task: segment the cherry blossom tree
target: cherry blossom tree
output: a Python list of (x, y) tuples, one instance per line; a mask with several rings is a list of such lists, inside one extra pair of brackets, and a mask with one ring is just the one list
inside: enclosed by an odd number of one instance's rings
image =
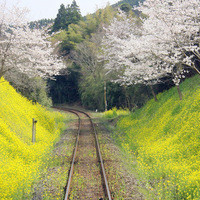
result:
[(106, 33), (102, 43), (104, 55), (100, 58), (108, 61), (105, 66), (110, 72), (114, 72), (118, 74), (118, 78), (114, 81), (124, 84), (143, 84), (151, 86), (153, 97), (157, 100), (156, 96), (153, 90), (152, 86), (160, 81), (162, 77), (168, 75), (166, 74), (171, 73), (169, 65), (163, 65), (167, 63), (162, 63), (160, 59), (153, 54), (150, 45), (152, 45), (152, 39), (150, 35), (144, 34), (143, 30), (144, 32), (142, 21), (136, 18), (129, 18), (125, 13), (120, 13), (119, 17), (113, 20), (110, 26), (105, 28)]
[(46, 34), (44, 30), (36, 30), (38, 29), (31, 30), (25, 20), (25, 18), (27, 11), (26, 9), (21, 9), (17, 7), (14, 7), (10, 9), (7, 8), (5, 2), (0, 5), (0, 78), (8, 71), (12, 69), (17, 69), (22, 72), (27, 74), (31, 77), (35, 76), (48, 77), (58, 74), (61, 69), (65, 67), (61, 59), (58, 58), (54, 53), (54, 49), (51, 45), (51, 43), (48, 39), (49, 36)]
[(156, 1), (147, 0), (139, 7), (140, 11), (148, 16), (146, 20), (144, 20), (143, 24), (144, 32), (152, 37), (153, 44), (152, 53), (161, 60), (166, 63), (170, 66), (172, 70), (173, 80), (177, 87), (180, 99), (182, 99), (182, 95), (179, 86), (179, 84), (182, 78), (186, 78), (184, 74), (188, 71), (187, 69), (188, 67), (193, 69), (200, 74), (200, 72), (196, 65), (196, 61), (200, 59), (199, 55), (199, 47), (200, 37), (199, 33), (200, 27), (199, 28), (200, 18), (200, 2), (197, 0), (188, 1), (184, 0), (154, 0)]
[(175, 64), (183, 64), (188, 66), (196, 70), (200, 74), (199, 70), (195, 64), (196, 59), (200, 60), (200, 55), (199, 51), (200, 49), (199, 45), (200, 41), (200, 33), (199, 35), (200, 27), (200, 0), (193, 0), (189, 1), (185, 0), (154, 0), (156, 1), (147, 0), (139, 8), (142, 12), (148, 16), (144, 23), (145, 28), (148, 33), (154, 35), (157, 39), (157, 43), (166, 43), (165, 49), (167, 53), (164, 59), (168, 62)]
[(190, 1), (182, 0), (147, 0), (138, 8), (143, 14), (140, 18), (140, 23), (135, 19), (131, 19), (121, 12), (120, 19), (115, 18), (109, 27), (105, 28), (106, 34), (103, 43), (104, 51), (106, 55), (104, 59), (108, 60), (106, 67), (113, 71), (113, 70), (120, 71), (118, 81), (122, 82), (137, 83), (143, 83), (149, 85), (155, 84), (161, 80), (161, 77), (171, 75), (174, 83), (177, 87), (180, 99), (182, 99), (182, 95), (179, 86), (181, 79), (184, 78), (188, 68), (193, 68), (196, 72), (200, 74), (199, 68), (195, 65), (200, 61), (200, 51), (199, 47), (200, 39), (200, 25), (200, 0), (194, 0)]

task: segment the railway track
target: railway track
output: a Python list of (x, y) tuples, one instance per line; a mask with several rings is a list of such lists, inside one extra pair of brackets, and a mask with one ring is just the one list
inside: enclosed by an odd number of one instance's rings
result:
[(78, 118), (78, 129), (76, 141), (71, 166), (68, 177), (64, 199), (64, 200), (73, 199), (93, 199), (91, 200), (97, 199), (101, 200), (105, 199), (112, 200), (111, 195), (109, 189), (102, 157), (100, 150), (97, 134), (94, 124), (90, 116), (86, 113), (82, 111), (74, 109), (62, 108), (58, 109), (75, 114)]

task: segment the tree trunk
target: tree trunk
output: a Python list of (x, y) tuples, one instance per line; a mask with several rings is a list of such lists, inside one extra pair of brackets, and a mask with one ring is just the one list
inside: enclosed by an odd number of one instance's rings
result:
[(128, 108), (130, 110), (131, 109), (130, 102), (129, 98), (127, 94), (126, 86), (123, 86), (125, 97), (126, 108)]
[(127, 107), (130, 111), (131, 109), (130, 100), (128, 96), (126, 96), (127, 102), (128, 107)]
[(106, 81), (104, 81), (104, 101), (105, 107), (105, 111), (107, 111), (107, 92)]
[(176, 85), (179, 96), (180, 100), (182, 100), (182, 93), (180, 89), (179, 85)]
[(158, 100), (154, 91), (152, 85), (150, 85), (151, 91), (155, 101), (157, 102)]
[(4, 73), (3, 72), (3, 68), (1, 68), (0, 71), (0, 79), (3, 77)]

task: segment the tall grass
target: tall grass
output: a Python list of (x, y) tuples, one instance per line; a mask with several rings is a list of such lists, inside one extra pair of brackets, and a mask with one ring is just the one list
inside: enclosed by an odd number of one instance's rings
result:
[(181, 89), (183, 93), (183, 101), (179, 100), (176, 88), (173, 88), (158, 95), (158, 102), (151, 100), (142, 108), (127, 116), (120, 118), (117, 124), (117, 129), (113, 136), (114, 136), (123, 149), (130, 155), (135, 155), (137, 160), (137, 170), (141, 179), (151, 191), (149, 199), (164, 199), (168, 200), (175, 199), (200, 199), (200, 125), (199, 121), (200, 117), (200, 80), (199, 75), (190, 79), (185, 80), (181, 85)]
[[(2, 79), (0, 81), (0, 199), (29, 199), (33, 189), (33, 183), (39, 176), (39, 170), (45, 155), (49, 152), (53, 145), (55, 139), (59, 137), (60, 131), (64, 124), (64, 116), (58, 113), (49, 112), (38, 104), (34, 105), (15, 91), (8, 83)], [(36, 142), (33, 146), (32, 141), (32, 118), (37, 119)]]

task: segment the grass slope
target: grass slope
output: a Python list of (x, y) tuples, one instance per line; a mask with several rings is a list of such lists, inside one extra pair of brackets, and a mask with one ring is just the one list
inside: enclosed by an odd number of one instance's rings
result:
[[(31, 199), (30, 196), (33, 189), (33, 182), (38, 178), (41, 165), (45, 155), (49, 152), (52, 147), (55, 140), (59, 137), (60, 131), (64, 124), (63, 122), (64, 118), (61, 114), (49, 112), (39, 105), (34, 105), (15, 91), (8, 83), (2, 79), (0, 81), (0, 199)], [(36, 138), (37, 142), (33, 145), (31, 141), (32, 133), (32, 118), (37, 119), (37, 133)]]
[(117, 129), (113, 135), (113, 136), (127, 153), (131, 156), (134, 154), (138, 163), (136, 168), (142, 181), (151, 192), (147, 199), (164, 199), (168, 200), (175, 199), (200, 199), (200, 125), (199, 121), (200, 117), (200, 79), (198, 75), (192, 78), (185, 80), (180, 87), (183, 93), (183, 101), (179, 100), (176, 88), (173, 88), (158, 95), (158, 102), (151, 100), (142, 108), (126, 116), (121, 117), (117, 123)]

